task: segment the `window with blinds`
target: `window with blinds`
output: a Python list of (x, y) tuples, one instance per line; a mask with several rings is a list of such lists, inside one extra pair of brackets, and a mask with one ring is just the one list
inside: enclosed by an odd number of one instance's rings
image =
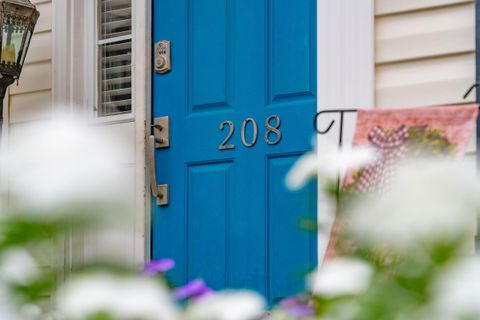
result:
[(98, 0), (98, 58), (99, 82), (98, 86), (99, 93), (97, 111), (98, 117), (130, 113), (132, 109), (132, 70), (131, 66), (132, 56), (132, 19), (131, 0)]

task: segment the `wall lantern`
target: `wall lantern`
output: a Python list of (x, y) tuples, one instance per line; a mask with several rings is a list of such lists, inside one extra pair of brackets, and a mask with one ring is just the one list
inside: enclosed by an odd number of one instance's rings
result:
[(0, 39), (1, 43), (0, 64), (0, 104), (4, 97), (6, 90), (14, 81), (19, 79), (35, 26), (40, 14), (36, 7), (28, 0), (0, 0), (0, 24), (1, 28)]

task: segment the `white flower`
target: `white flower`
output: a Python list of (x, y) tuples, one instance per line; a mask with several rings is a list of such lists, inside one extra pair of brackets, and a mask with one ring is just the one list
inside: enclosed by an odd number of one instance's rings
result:
[(264, 299), (259, 295), (253, 292), (247, 291), (223, 291), (211, 295), (197, 301), (192, 304), (187, 311), (189, 319), (196, 320), (249, 320), (258, 319), (264, 311), (266, 306)]
[(41, 319), (42, 314), (42, 310), (39, 306), (32, 304), (26, 304), (22, 306), (21, 305), (20, 312), (23, 320), (36, 320)]
[(448, 270), (443, 272), (434, 289), (435, 299), (433, 306), (433, 312), (438, 313), (437, 319), (475, 319), (480, 318), (480, 305), (479, 301), (480, 293), (480, 259), (477, 257), (472, 257), (458, 263)]
[(25, 317), (21, 316), (17, 309), (18, 303), (12, 294), (11, 290), (6, 286), (2, 283), (0, 283), (0, 319), (5, 320), (26, 320)]
[(289, 172), (286, 179), (286, 183), (289, 188), (294, 190), (302, 188), (309, 180), (317, 176), (323, 179), (333, 180), (337, 179), (339, 175), (344, 174), (347, 170), (352, 169), (360, 168), (375, 160), (375, 152), (370, 148), (359, 147), (351, 148), (345, 147), (340, 149), (335, 146), (328, 146), (318, 151), (314, 151), (306, 154), (300, 158)]
[(117, 319), (167, 320), (178, 320), (179, 316), (176, 309), (166, 288), (153, 280), (149, 278), (136, 278), (122, 277), (103, 274), (97, 274), (76, 278), (67, 284), (58, 292), (58, 310), (68, 319), (85, 319), (100, 312), (105, 312)]
[(37, 264), (29, 252), (22, 248), (14, 248), (2, 253), (0, 263), (0, 279), (8, 283), (25, 285), (36, 279), (40, 274)]
[(348, 218), (350, 228), (359, 240), (374, 244), (386, 244), (400, 248), (418, 244), (418, 241), (446, 239), (464, 234), (472, 223), (475, 223), (475, 215), (480, 203), (478, 195), (480, 190), (473, 168), (464, 162), (456, 161), (445, 161), (438, 159), (430, 161), (418, 161), (400, 166), (395, 177), (390, 191), (380, 197), (372, 196), (354, 208)]
[(318, 295), (330, 298), (334, 297), (350, 295), (357, 295), (362, 293), (369, 287), (373, 274), (373, 270), (371, 266), (364, 261), (347, 258), (338, 258), (327, 262), (318, 270), (311, 275), (310, 280), (310, 285), (312, 292)]
[(41, 209), (45, 211), (62, 206), (67, 207), (73, 203), (113, 202), (123, 200), (125, 184), (120, 165), (119, 157), (123, 149), (122, 144), (96, 129), (83, 126), (77, 121), (70, 119), (59, 119), (38, 124), (34, 124), (26, 126), (11, 136), (6, 154), (2, 154), (2, 164), (7, 173), (9, 181), (9, 191), (15, 198), (19, 199), (17, 205), (31, 209)]

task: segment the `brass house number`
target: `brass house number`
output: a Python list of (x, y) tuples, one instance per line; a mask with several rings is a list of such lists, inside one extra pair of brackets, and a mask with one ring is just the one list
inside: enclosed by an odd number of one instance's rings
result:
[[(265, 132), (264, 137), (266, 145), (276, 145), (281, 141), (282, 137), (282, 132), (280, 131), (281, 121), (280, 117), (276, 115), (270, 115), (265, 121)], [(242, 123), (241, 134), (241, 138), (242, 142), (245, 147), (249, 148), (253, 147), (257, 143), (258, 137), (258, 126), (256, 121), (252, 118), (248, 118)], [(219, 146), (219, 150), (223, 151), (226, 150), (231, 150), (237, 147), (233, 144), (228, 144), (234, 135), (235, 129), (235, 125), (233, 121), (225, 120), (220, 125), (220, 130), (225, 131), (228, 127), (228, 131), (226, 137), (223, 141)], [(252, 130), (253, 134), (251, 139), (247, 140), (247, 130)]]

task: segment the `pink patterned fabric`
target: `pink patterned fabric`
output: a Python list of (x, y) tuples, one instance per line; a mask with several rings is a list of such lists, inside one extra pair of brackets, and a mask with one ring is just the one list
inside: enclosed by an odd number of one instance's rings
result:
[[(408, 154), (409, 156), (419, 154), (424, 150), (436, 155), (447, 154), (458, 157), (464, 154), (474, 131), (479, 107), (478, 105), (460, 105), (454, 106), (431, 107), (382, 110), (376, 109), (366, 110), (361, 108), (358, 112), (355, 135), (353, 142), (353, 146), (368, 146), (376, 148), (378, 152), (378, 157), (375, 162), (358, 172), (348, 172), (343, 184), (345, 189), (352, 189), (358, 193), (366, 193), (379, 196), (387, 190), (393, 178), (397, 162)], [(336, 219), (325, 259), (327, 260), (337, 255), (338, 236), (344, 222)], [(443, 147), (438, 150), (434, 149), (439, 145)], [(354, 244), (347, 244), (347, 246), (354, 246)]]
[(405, 144), (408, 138), (408, 131), (405, 125), (403, 125), (396, 129), (389, 136), (387, 133), (381, 126), (376, 126), (369, 132), (368, 137), (369, 143), (378, 150), (378, 159), (373, 163), (367, 166), (363, 172), (357, 184), (356, 189), (359, 193), (383, 192), (387, 190), (393, 176), (394, 168), (397, 161), (405, 156), (406, 150)]

